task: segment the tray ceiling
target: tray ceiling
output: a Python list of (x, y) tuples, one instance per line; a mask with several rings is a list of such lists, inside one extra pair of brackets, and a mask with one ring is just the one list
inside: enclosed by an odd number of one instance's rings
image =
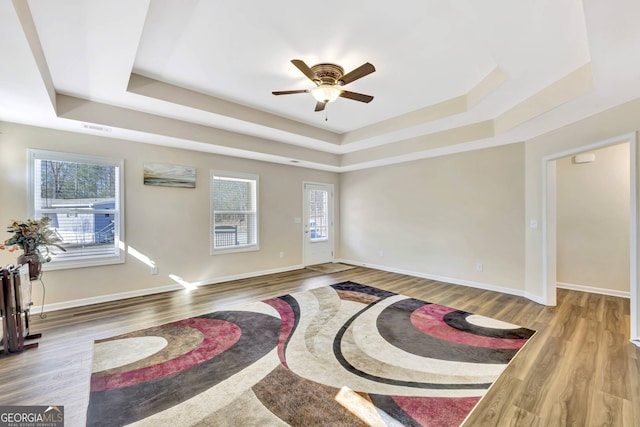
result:
[[(640, 30), (633, 17), (640, 16), (639, 1), (547, 0), (532, 2), (458, 0), (450, 2), (431, 0), (393, 2), (394, 8), (371, 6), (371, 2), (324, 2), (321, 10), (299, 1), (263, 2), (213, 2), (204, 0), (162, 1), (32, 0), (0, 3), (0, 53), (4, 59), (0, 72), (0, 120), (22, 123), (282, 163), (340, 172), (525, 140), (640, 96)], [(315, 100), (308, 94), (274, 97), (271, 90), (307, 89), (314, 85), (289, 62), (296, 57), (311, 65), (322, 62), (338, 63), (349, 71), (368, 61), (375, 65), (376, 72), (345, 87), (349, 90), (375, 96), (369, 105), (340, 98), (321, 112), (314, 112)]]

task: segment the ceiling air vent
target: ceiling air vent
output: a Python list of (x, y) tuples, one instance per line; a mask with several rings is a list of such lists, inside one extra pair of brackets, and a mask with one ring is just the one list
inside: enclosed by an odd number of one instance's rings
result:
[(81, 128), (85, 129), (100, 132), (111, 132), (112, 128), (106, 126), (102, 126), (100, 125), (83, 123)]

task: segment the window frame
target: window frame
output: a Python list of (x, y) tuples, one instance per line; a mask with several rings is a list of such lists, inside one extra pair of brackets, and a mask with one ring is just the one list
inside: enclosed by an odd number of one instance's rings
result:
[(114, 209), (109, 209), (108, 213), (114, 215), (114, 244), (115, 254), (103, 255), (85, 255), (78, 258), (68, 259), (52, 257), (51, 261), (43, 264), (43, 271), (120, 264), (125, 263), (124, 243), (125, 239), (124, 180), (124, 160), (107, 157), (64, 152), (33, 149), (28, 149), (28, 186), (27, 190), (28, 200), (28, 211), (31, 218), (38, 219), (46, 215), (36, 213), (36, 180), (40, 179), (40, 170), (36, 168), (36, 160), (46, 160), (92, 164), (115, 167), (117, 168), (116, 179), (116, 193)]
[[(259, 218), (260, 206), (259, 199), (260, 201), (259, 192), (260, 188), (259, 175), (249, 173), (235, 172), (212, 169), (210, 171), (210, 238), (210, 255), (214, 255), (245, 252), (256, 251), (260, 250), (260, 222)], [(254, 211), (247, 211), (255, 214), (255, 243), (230, 247), (215, 248), (215, 218), (216, 212), (214, 208), (214, 181), (216, 177), (222, 177), (232, 179), (254, 181), (255, 189), (255, 204)]]

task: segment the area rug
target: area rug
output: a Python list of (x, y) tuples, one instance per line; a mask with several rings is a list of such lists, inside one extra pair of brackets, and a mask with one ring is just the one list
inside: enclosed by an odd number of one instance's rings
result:
[(95, 342), (87, 425), (95, 426), (306, 426), (459, 426), (534, 331), (525, 328), (352, 282), (343, 283), (296, 293), (130, 333)]
[(345, 271), (355, 268), (355, 267), (350, 265), (339, 263), (326, 263), (322, 264), (318, 264), (304, 267), (315, 271), (327, 274)]

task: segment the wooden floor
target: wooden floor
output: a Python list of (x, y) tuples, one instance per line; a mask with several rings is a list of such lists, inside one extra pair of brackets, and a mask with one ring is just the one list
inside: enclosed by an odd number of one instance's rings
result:
[(66, 426), (80, 426), (85, 424), (93, 340), (210, 312), (243, 302), (260, 300), (292, 292), (350, 280), (528, 327), (539, 331), (518, 355), (468, 418), (465, 426), (640, 426), (640, 349), (629, 342), (629, 303), (627, 299), (563, 290), (558, 290), (558, 307), (548, 308), (523, 298), (358, 267), (344, 272), (324, 274), (306, 269), (208, 286), (191, 291), (180, 291), (48, 313), (43, 321), (33, 314), (32, 331), (43, 333), (39, 348), (0, 358), (0, 405), (64, 405)]

